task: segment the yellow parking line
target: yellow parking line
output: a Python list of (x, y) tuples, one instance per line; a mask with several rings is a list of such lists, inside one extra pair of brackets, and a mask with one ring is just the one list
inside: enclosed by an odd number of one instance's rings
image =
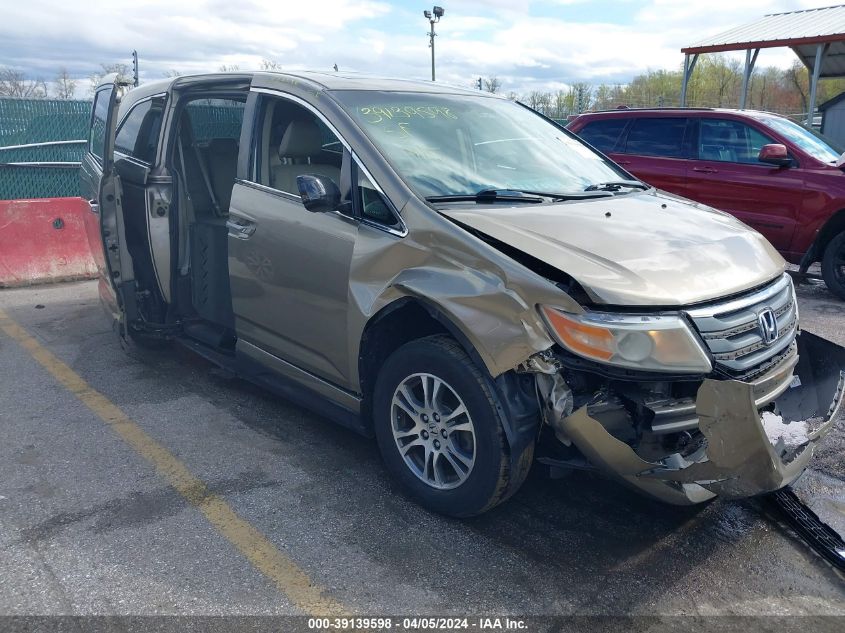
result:
[(157, 470), (183, 498), (200, 510), (209, 522), (250, 561), (253, 566), (273, 582), (279, 590), (285, 594), (295, 606), (310, 615), (343, 615), (349, 613), (344, 606), (327, 596), (320, 587), (312, 583), (306, 572), (277, 548), (258, 530), (239, 516), (228, 503), (208, 489), (205, 483), (197, 477), (170, 451), (150, 436), (118, 407), (91, 386), (68, 366), (49, 351), (0, 309), (0, 329), (24, 348), (64, 387), (72, 393)]

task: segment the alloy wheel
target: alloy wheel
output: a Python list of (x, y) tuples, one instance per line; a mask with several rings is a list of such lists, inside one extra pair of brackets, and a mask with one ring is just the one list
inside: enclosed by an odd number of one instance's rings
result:
[(416, 373), (407, 377), (399, 384), (394, 392), (391, 404), (391, 428), (396, 445), (406, 465), (421, 481), (434, 488), (442, 490), (455, 488), (463, 483), (471, 473), (475, 462), (476, 446), (474, 426), (466, 406), (455, 390), (441, 378), (428, 373)]

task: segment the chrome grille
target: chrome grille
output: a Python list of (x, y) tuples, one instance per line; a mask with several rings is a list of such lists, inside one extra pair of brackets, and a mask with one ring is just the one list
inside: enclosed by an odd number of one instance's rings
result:
[[(776, 281), (761, 289), (740, 297), (692, 309), (686, 310), (712, 354), (717, 366), (738, 378), (748, 378), (772, 366), (772, 360), (778, 361), (786, 356), (795, 339), (798, 322), (798, 314), (793, 285), (789, 276), (785, 274)], [(759, 323), (759, 314), (769, 307), (774, 313), (778, 328), (777, 337), (768, 344), (764, 339)]]

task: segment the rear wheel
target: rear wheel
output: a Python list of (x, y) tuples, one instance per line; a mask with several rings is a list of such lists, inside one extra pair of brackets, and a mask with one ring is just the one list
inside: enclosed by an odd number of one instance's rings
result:
[(840, 298), (845, 300), (845, 231), (834, 237), (828, 244), (825, 250), (821, 266), (822, 275), (824, 280), (830, 291)]
[(375, 431), (382, 456), (389, 471), (412, 497), (431, 510), (452, 516), (466, 517), (482, 513), (509, 497), (524, 480), (527, 470), (522, 468), (512, 474), (508, 447), (504, 432), (501, 408), (495, 405), (492, 381), (480, 371), (459, 345), (450, 337), (438, 335), (411, 342), (401, 347), (389, 357), (382, 367), (376, 381), (373, 405)]

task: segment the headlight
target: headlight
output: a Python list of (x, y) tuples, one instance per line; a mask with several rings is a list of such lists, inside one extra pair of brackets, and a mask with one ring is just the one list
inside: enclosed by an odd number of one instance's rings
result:
[(710, 359), (685, 321), (680, 316), (631, 315), (591, 312), (580, 315), (574, 315), (552, 307), (542, 306), (541, 311), (550, 330), (561, 345), (574, 354), (603, 363), (634, 369), (663, 372), (698, 373), (709, 373), (712, 369)]

